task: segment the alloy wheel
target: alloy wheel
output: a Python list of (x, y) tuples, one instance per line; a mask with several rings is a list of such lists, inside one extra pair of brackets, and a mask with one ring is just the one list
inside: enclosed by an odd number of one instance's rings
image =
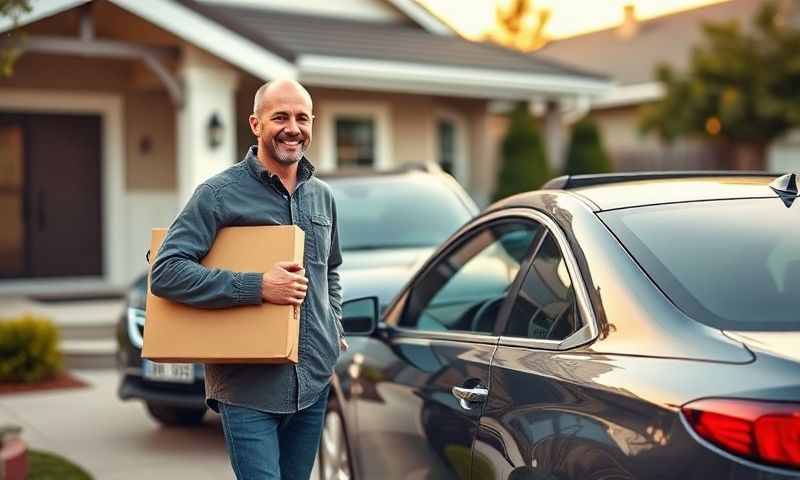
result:
[(343, 424), (341, 416), (336, 410), (329, 410), (326, 415), (324, 423), (320, 452), (321, 462), (321, 476), (323, 480), (349, 480), (352, 478)]

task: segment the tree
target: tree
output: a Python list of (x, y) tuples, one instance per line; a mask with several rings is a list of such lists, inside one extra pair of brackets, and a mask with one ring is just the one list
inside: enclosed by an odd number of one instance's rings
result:
[(704, 24), (703, 29), (703, 42), (693, 50), (688, 71), (682, 74), (663, 64), (657, 67), (655, 75), (664, 88), (665, 94), (661, 100), (643, 109), (640, 127), (644, 133), (655, 132), (667, 143), (679, 137), (693, 136), (721, 141), (734, 147), (734, 167), (744, 169), (762, 169), (765, 165), (765, 153), (769, 143), (800, 124), (800, 43), (800, 31), (787, 20), (786, 15), (774, 0), (763, 5), (754, 19), (752, 29), (742, 29), (737, 21)]
[(551, 178), (542, 139), (534, 124), (534, 120), (530, 114), (526, 103), (519, 103), (510, 114), (510, 123), (501, 147), (502, 159), (502, 165), (498, 177), (494, 200), (500, 199), (518, 193), (536, 189)]
[(0, 19), (8, 18), (12, 20), (12, 28), (0, 36), (0, 70), (0, 77), (9, 77), (13, 72), (13, 65), (22, 52), (18, 44), (19, 40), (16, 33), (14, 31), (20, 16), (31, 11), (30, 0), (0, 0)]
[(567, 159), (564, 173), (570, 175), (582, 174), (609, 173), (611, 168), (609, 159), (604, 147), (597, 127), (592, 120), (585, 118), (576, 123), (573, 127), (567, 154)]
[(490, 40), (499, 44), (524, 51), (531, 51), (542, 47), (548, 40), (545, 34), (545, 29), (552, 13), (549, 9), (535, 9), (532, 0), (511, 0), (510, 4), (504, 7), (499, 2), (495, 6), (496, 27), (485, 35), (484, 40)]

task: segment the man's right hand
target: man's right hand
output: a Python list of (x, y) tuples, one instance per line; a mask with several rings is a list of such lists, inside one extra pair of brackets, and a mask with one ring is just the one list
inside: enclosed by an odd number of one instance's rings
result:
[(284, 305), (300, 305), (304, 300), (308, 287), (308, 281), (305, 275), (305, 271), (301, 265), (295, 262), (279, 262), (273, 267), (271, 271), (263, 274), (262, 281), (262, 298), (268, 303)]

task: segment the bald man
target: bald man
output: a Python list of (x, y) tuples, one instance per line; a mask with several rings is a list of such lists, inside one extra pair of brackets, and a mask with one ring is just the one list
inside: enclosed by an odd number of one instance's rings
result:
[[(326, 184), (314, 176), (314, 168), (305, 155), (312, 139), (313, 107), (311, 96), (299, 83), (289, 80), (277, 80), (261, 86), (255, 95), (253, 112), (249, 117), (250, 127), (257, 140), (243, 160), (200, 185), (170, 228), (152, 270), (151, 289), (155, 295), (201, 308), (225, 308), (263, 303), (301, 305), (299, 364), (206, 364), (205, 369), (206, 404), (221, 415), (226, 443), (232, 466), (239, 480), (269, 479), (308, 480), (319, 442), (332, 373), (340, 352), (347, 349), (341, 325), (341, 292), (338, 270), (342, 260), (338, 239), (336, 209), (331, 191)], [(220, 228), (239, 225), (284, 225), (297, 224), (305, 233), (306, 242), (303, 265), (289, 262), (276, 265), (270, 272), (236, 272), (202, 267), (200, 262), (210, 248)]]

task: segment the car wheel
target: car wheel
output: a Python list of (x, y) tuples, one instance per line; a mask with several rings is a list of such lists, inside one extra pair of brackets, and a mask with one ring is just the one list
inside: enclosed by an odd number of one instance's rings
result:
[(207, 408), (186, 408), (174, 407), (151, 403), (146, 403), (147, 409), (150, 415), (161, 424), (168, 427), (179, 426), (196, 426), (201, 424)]
[(343, 418), (334, 400), (329, 405), (325, 416), (319, 454), (319, 479), (324, 480), (348, 480), (353, 479)]

